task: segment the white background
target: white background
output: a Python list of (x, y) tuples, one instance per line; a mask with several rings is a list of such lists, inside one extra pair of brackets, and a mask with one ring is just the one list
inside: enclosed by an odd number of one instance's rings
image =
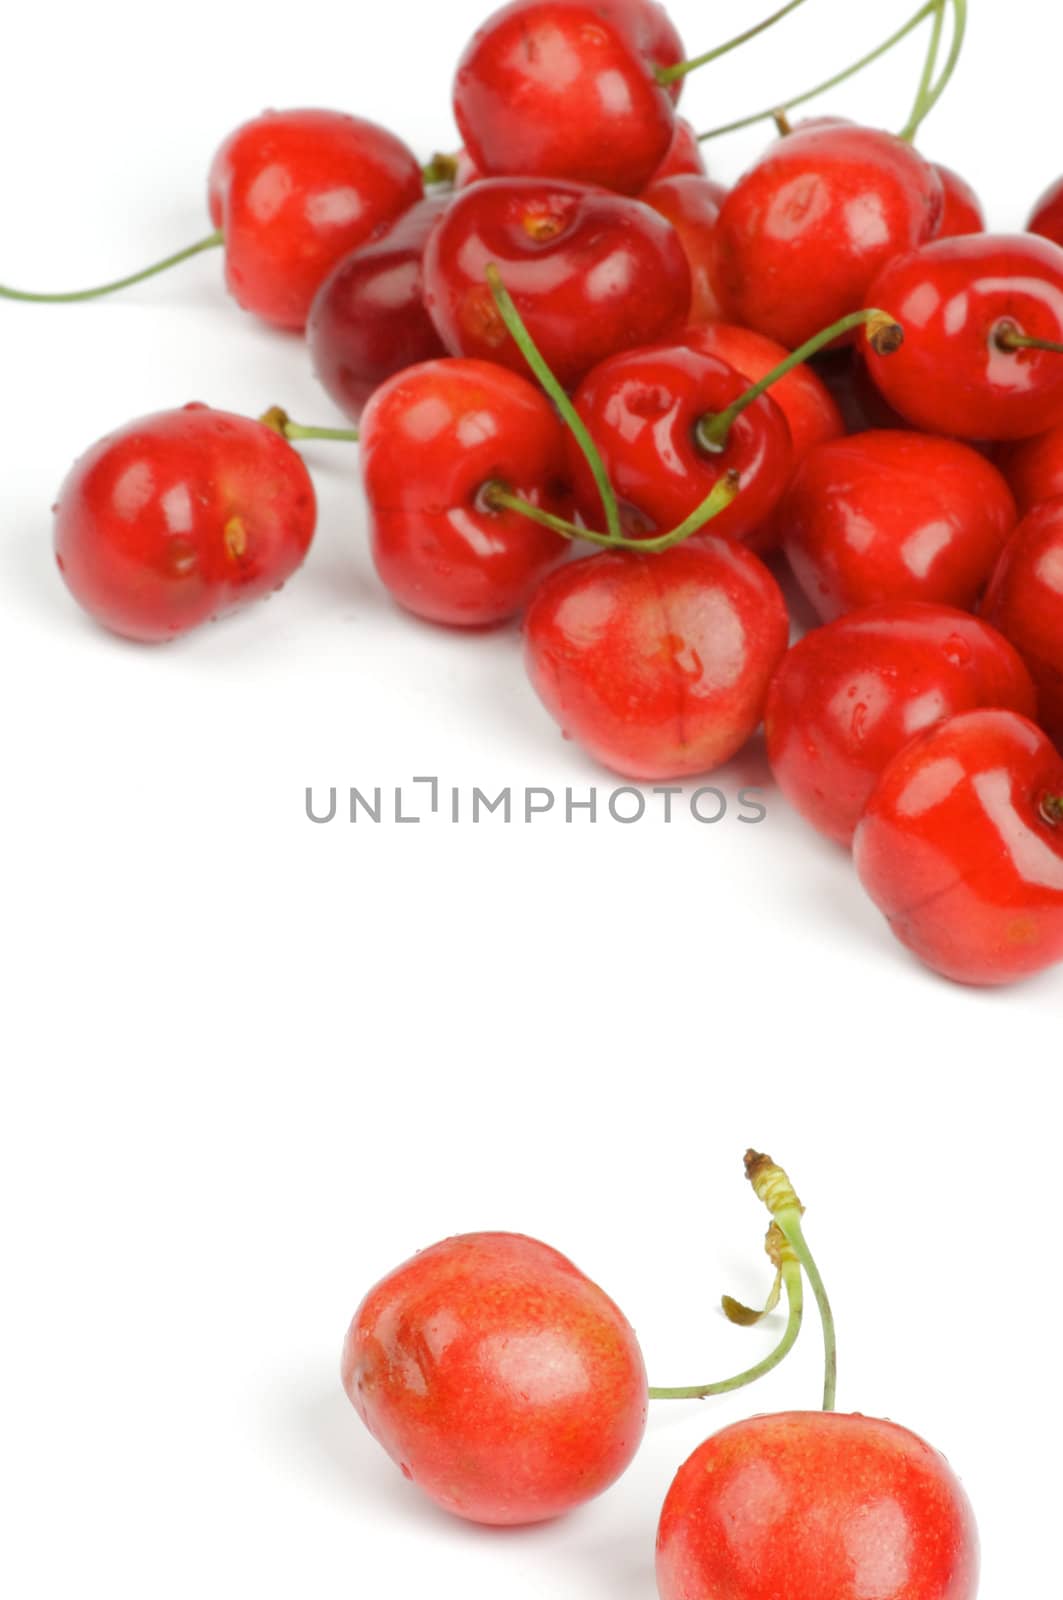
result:
[[(651, 1600), (653, 1526), (672, 1472), (711, 1427), (759, 1408), (815, 1406), (819, 1387), (814, 1324), (791, 1362), (753, 1396), (655, 1412), (644, 1453), (612, 1494), (556, 1527), (514, 1535), (473, 1530), (434, 1512), (365, 1435), (337, 1384), (338, 1347), (363, 1290), (414, 1249), (456, 1230), (512, 1227), (550, 1240), (601, 1281), (636, 1322), (656, 1384), (704, 1381), (746, 1364), (775, 1334), (730, 1329), (713, 1309), (722, 1289), (753, 1297), (766, 1285), (761, 1214), (740, 1173), (746, 1144), (765, 1146), (793, 1170), (840, 1317), (843, 1407), (896, 1417), (944, 1448), (964, 1478), (980, 1516), (987, 1597), (1051, 1592), (1058, 1574), (1059, 1284), (1052, 1142), (1058, 1126), (1062, 972), (1004, 994), (967, 993), (923, 974), (893, 942), (848, 867), (775, 802), (763, 827), (639, 824), (311, 827), (302, 812), (305, 785), (392, 785), (429, 772), (456, 786), (613, 785), (559, 735), (526, 686), (513, 631), (469, 639), (419, 626), (395, 612), (370, 572), (353, 453), (321, 445), (308, 452), (322, 498), (321, 532), (306, 571), (270, 604), (157, 651), (111, 640), (78, 613), (52, 570), (48, 506), (74, 455), (123, 420), (194, 398), (253, 413), (276, 401), (308, 420), (333, 418), (298, 341), (265, 331), (225, 299), (215, 256), (106, 304), (54, 309), (0, 304), (0, 548), (7, 958), (0, 1138), (0, 1505), (0, 1589), (25, 1600), (97, 1591), (112, 1597), (411, 1595)], [(121, 0), (61, 1), (7, 17), (0, 65), (1, 279), (42, 289), (96, 282), (206, 233), (203, 188), (211, 151), (232, 125), (268, 106), (335, 105), (387, 122), (425, 154), (453, 143), (447, 80), (481, 3), (186, 4), (161, 13)], [(1058, 137), (1059, 24), (1041, 0), (975, 0), (970, 51), (952, 94), (926, 128), (922, 148), (970, 176), (998, 227), (1015, 226), (1063, 163)], [(907, 14), (903, 0), (867, 7), (815, 0), (771, 37), (691, 83), (684, 107), (703, 127), (773, 102), (857, 55)], [(920, 60), (913, 46), (827, 104), (895, 128), (906, 118)], [(722, 39), (771, 7), (678, 0), (673, 9), (691, 48)], [(764, 141), (759, 132), (710, 147), (714, 172), (733, 177)], [(756, 750), (723, 779), (729, 791), (763, 771)]]

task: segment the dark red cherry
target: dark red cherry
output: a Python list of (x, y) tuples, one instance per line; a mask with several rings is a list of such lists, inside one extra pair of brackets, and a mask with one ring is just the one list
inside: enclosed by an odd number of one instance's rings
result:
[(1016, 498), (1020, 513), (1024, 515), (1046, 501), (1063, 498), (1063, 422), (1045, 433), (1003, 445), (997, 450), (996, 463), (1006, 478)]

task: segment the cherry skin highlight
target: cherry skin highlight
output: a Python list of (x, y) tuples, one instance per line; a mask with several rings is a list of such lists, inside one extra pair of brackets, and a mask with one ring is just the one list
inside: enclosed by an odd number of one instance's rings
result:
[(78, 460), (62, 486), (55, 510), (55, 553), (60, 572), (77, 602), (104, 627), (131, 640), (162, 642), (278, 589), (303, 562), (313, 537), (316, 515), (314, 490), (303, 460), (279, 435), (261, 423), (199, 404), (138, 419), (105, 437)]
[(768, 756), (779, 788), (794, 808), (822, 834), (848, 847), (875, 784), (890, 760), (915, 736), (946, 717), (980, 707), (1004, 707), (1032, 719), (1036, 712), (1036, 691), (1019, 654), (996, 629), (964, 612), (919, 602), (901, 602), (858, 610), (810, 633), (786, 653), (773, 680), (764, 719)]
[(442, 360), (415, 367), (395, 376), (374, 393), (363, 416), (360, 453), (374, 563), (384, 584), (401, 605), (424, 619), (457, 626), (489, 626), (521, 611), (541, 577), (567, 553), (565, 538), (513, 511), (491, 508), (488, 492), (492, 484), (566, 520), (572, 512), (561, 426), (548, 400), (527, 380), (492, 364), (463, 360)]
[[(795, 465), (813, 446), (845, 434), (845, 422), (839, 407), (824, 382), (810, 366), (801, 364), (771, 386), (770, 397), (783, 413), (790, 431)], [(727, 363), (752, 384), (767, 376), (785, 360), (789, 352), (784, 346), (752, 330), (721, 322), (710, 322), (690, 329), (682, 335), (683, 343), (698, 353), (715, 357)]]
[(978, 986), (1002, 985), (1030, 976), (1063, 959), (1063, 757), (1035, 724), (1007, 710), (978, 710), (947, 719), (909, 744), (886, 768), (872, 794), (854, 839), (854, 859), (862, 885), (889, 922), (894, 935), (931, 969), (957, 982)]
[(303, 330), (316, 291), (335, 264), (421, 199), (424, 192), (421, 168), (414, 154), (390, 132), (366, 120), (320, 109), (265, 113), (230, 134), (215, 157), (208, 185), (211, 217), (224, 234), (227, 284), (238, 304), (278, 327)]
[(944, 195), (944, 205), (936, 237), (941, 238), (959, 237), (986, 231), (986, 219), (980, 199), (970, 184), (961, 176), (949, 168), (939, 163), (934, 163), (934, 169), (941, 181)]
[(721, 210), (715, 235), (714, 284), (726, 320), (753, 328), (792, 349), (841, 318), (864, 306), (879, 305), (902, 321), (899, 306), (869, 298), (869, 285), (890, 259), (932, 238), (943, 208), (941, 181), (930, 165), (907, 144), (888, 133), (844, 123), (816, 121), (801, 125), (774, 145), (731, 190)]
[(894, 1423), (855, 1415), (815, 1412), (758, 1416), (724, 1428), (698, 1448), (679, 1471), (664, 1504), (657, 1537), (657, 1586), (662, 1600), (846, 1600), (975, 1600), (978, 1572), (978, 1539), (972, 1511), (961, 1485), (942, 1456), (914, 1434)]
[(770, 678), (788, 643), (788, 619), (782, 595), (767, 568), (748, 551), (719, 538), (702, 536), (653, 555), (609, 550), (563, 567), (544, 581), (525, 617), (525, 659), (531, 681), (544, 705), (562, 729), (605, 766), (634, 779), (673, 779), (709, 772), (734, 756), (759, 727)]
[(678, 235), (669, 223), (641, 202), (569, 183), (531, 179), (493, 179), (478, 183), (460, 193), (429, 238), (424, 261), (425, 301), (449, 353), (498, 362), (524, 374), (528, 366), (499, 315), (484, 275), (488, 264), (495, 263), (521, 317), (554, 374), (565, 387), (573, 387), (592, 366), (615, 351), (670, 335), (681, 328), (690, 309), (691, 275)]
[(902, 348), (884, 360), (863, 340), (865, 359), (877, 387), (897, 413), (919, 428), (970, 440), (1006, 440), (1039, 434), (1063, 421), (1063, 355), (1049, 351), (1006, 347), (1011, 335), (1063, 342), (1063, 248), (1032, 235), (978, 235), (936, 241), (889, 263), (869, 289), (906, 328)]
[(635, 1333), (614, 1303), (564, 1256), (533, 1239), (500, 1232), (454, 1237), (419, 1253), (372, 1288), (354, 1316), (342, 1352), (342, 1385), (363, 1422), (408, 1478), (445, 1509), (470, 1521), (515, 1526), (554, 1518), (600, 1494), (624, 1472), (641, 1443), (647, 1415), (647, 1380)]
[(823, 622), (870, 604), (906, 600), (925, 600), (972, 610), (1018, 518), (1014, 500), (1002, 475), (976, 451), (960, 442), (908, 432), (881, 430), (830, 441), (814, 448), (799, 466), (778, 515), (784, 550), (799, 585)]
[(356, 423), (373, 391), (390, 376), (412, 366), (447, 354), (423, 302), (422, 262), (428, 236), (449, 203), (449, 196), (434, 196), (415, 205), (375, 241), (352, 252), (335, 267), (315, 296), (306, 331), (316, 374), (334, 401)]
[(1021, 523), (1006, 548), (995, 571), (983, 607), (984, 616), (1010, 640), (1029, 667), (1037, 687), (1039, 711), (1036, 719), (1063, 752), (1063, 498), (1045, 503), (1030, 513)]
[(665, 177), (657, 177), (643, 192), (640, 199), (670, 222), (676, 231), (691, 271), (692, 289), (689, 317), (694, 325), (709, 321), (720, 316), (720, 308), (711, 278), (713, 241), (719, 213), (718, 186), (703, 176), (683, 173)]

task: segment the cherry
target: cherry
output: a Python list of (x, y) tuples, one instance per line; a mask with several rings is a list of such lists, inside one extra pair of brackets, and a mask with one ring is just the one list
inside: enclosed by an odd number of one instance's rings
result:
[(1005, 444), (997, 449), (995, 459), (1013, 491), (1021, 514), (1025, 514), (1046, 501), (1063, 497), (1063, 422), (1043, 434)]
[(723, 764), (745, 744), (759, 725), (770, 678), (788, 643), (788, 618), (779, 587), (762, 563), (748, 551), (720, 538), (703, 536), (654, 555), (609, 550), (562, 567), (545, 580), (531, 602), (524, 623), (526, 662), (532, 683), (550, 714), (603, 765), (635, 779), (669, 779), (707, 772)]
[(1063, 959), (1063, 758), (1039, 727), (1007, 710), (976, 710), (947, 719), (910, 743), (889, 763), (871, 796), (854, 838), (854, 858), (863, 887), (888, 920), (895, 936), (933, 970), (957, 982), (980, 986), (1009, 984)]
[(682, 327), (690, 305), (691, 274), (677, 234), (668, 222), (638, 201), (555, 180), (493, 179), (475, 184), (458, 195), (429, 238), (424, 260), (425, 301), (450, 354), (477, 357), (525, 371), (524, 357), (508, 335), (485, 278), (488, 265), (495, 263), (535, 342), (562, 384), (573, 387), (592, 366), (618, 349), (667, 336)]
[(1031, 235), (1008, 236), (981, 234), (936, 241), (887, 264), (871, 288), (870, 294), (903, 322), (908, 336), (903, 350), (887, 364), (872, 352), (865, 352), (872, 377), (887, 401), (914, 426), (967, 439), (1005, 440), (1039, 434), (1063, 421), (1063, 360), (1055, 347), (1063, 340), (1063, 248)]
[(1057, 244), (1063, 246), (1063, 178), (1055, 181), (1039, 199), (1027, 223), (1027, 230), (1036, 235), (1044, 237)]
[(423, 618), (452, 625), (481, 626), (498, 623), (521, 610), (541, 577), (566, 553), (559, 535), (493, 502), (492, 491), (501, 490), (561, 518), (571, 511), (562, 428), (548, 400), (526, 379), (495, 365), (469, 360), (441, 360), (414, 367), (393, 377), (375, 392), (365, 411), (361, 433), (361, 465), (367, 498), (373, 559), (381, 579), (401, 605)]
[(691, 323), (698, 324), (717, 318), (721, 310), (711, 280), (713, 238), (719, 214), (718, 186), (703, 176), (678, 174), (654, 179), (639, 198), (668, 220), (676, 231), (691, 271), (692, 289), (689, 315)]
[(869, 287), (879, 270), (896, 255), (934, 236), (944, 206), (941, 182), (931, 166), (907, 144), (891, 134), (846, 123), (812, 121), (779, 140), (732, 189), (721, 210), (715, 236), (714, 283), (726, 320), (751, 327), (791, 348), (860, 305), (882, 305), (903, 322), (902, 309)]
[(784, 549), (799, 585), (821, 619), (827, 621), (864, 606), (886, 601), (926, 600), (968, 609), (974, 606), (1017, 519), (1014, 501), (1002, 475), (975, 450), (959, 442), (906, 432), (882, 430), (837, 439), (815, 447), (798, 467), (779, 513)]
[(472, 1521), (498, 1525), (528, 1524), (557, 1516), (603, 1492), (625, 1471), (642, 1440), (647, 1414), (647, 1379), (635, 1333), (614, 1303), (564, 1256), (542, 1243), (512, 1233), (479, 1233), (452, 1238), (422, 1251), (383, 1279), (364, 1299), (348, 1330), (342, 1357), (342, 1384), (363, 1422), (407, 1477), (447, 1510)]
[(958, 237), (986, 231), (986, 219), (980, 199), (969, 183), (953, 170), (939, 163), (934, 163), (934, 169), (941, 180), (944, 196), (944, 206), (936, 237), (941, 238)]
[(427, 237), (449, 203), (449, 196), (434, 196), (415, 205), (374, 242), (360, 247), (343, 259), (321, 285), (312, 306), (306, 332), (317, 376), (342, 411), (357, 422), (370, 395), (385, 379), (410, 366), (447, 354), (423, 303), (422, 262)]
[[(657, 183), (667, 178), (685, 175), (704, 177), (706, 173), (706, 165), (697, 133), (690, 122), (681, 117), (675, 119), (675, 129), (671, 143), (663, 161), (651, 177), (651, 183)], [(714, 184), (715, 198), (722, 190), (722, 185)]]
[(1022, 521), (999, 561), (983, 605), (984, 616), (1010, 640), (1027, 664), (1037, 685), (1040, 723), (1063, 752), (1063, 498), (1041, 504)]
[[(771, 397), (785, 416), (790, 432), (795, 463), (801, 460), (813, 446), (845, 434), (845, 422), (839, 407), (825, 383), (809, 365), (801, 364), (771, 384)], [(683, 336), (683, 342), (696, 352), (723, 360), (752, 383), (767, 377), (785, 361), (788, 353), (783, 345), (751, 330), (720, 321), (690, 328)]]
[(1036, 695), (1031, 677), (1016, 650), (990, 625), (953, 608), (910, 601), (875, 606), (854, 612), (812, 632), (786, 653), (773, 680), (765, 714), (767, 749), (775, 779), (786, 798), (821, 833), (847, 846), (882, 770), (910, 739), (945, 717), (980, 707), (1002, 707), (1032, 718), (1036, 712)]
[(679, 1470), (664, 1504), (657, 1538), (657, 1584), (663, 1600), (795, 1600), (975, 1600), (978, 1571), (978, 1541), (973, 1515), (964, 1491), (943, 1457), (915, 1434), (894, 1423), (863, 1416), (813, 1412), (757, 1416), (726, 1427), (702, 1444)]
[(114, 632), (141, 642), (161, 642), (276, 590), (303, 563), (314, 532), (316, 509), (313, 487), (301, 458), (270, 428), (241, 416), (194, 405), (141, 418), (105, 437), (78, 460), (62, 486), (55, 510), (55, 547), (58, 566), (74, 598), (96, 620)]

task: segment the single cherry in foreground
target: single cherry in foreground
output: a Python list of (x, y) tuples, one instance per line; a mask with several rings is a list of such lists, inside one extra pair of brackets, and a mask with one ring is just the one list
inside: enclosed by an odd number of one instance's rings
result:
[(644, 1435), (648, 1399), (645, 1369), (634, 1332), (615, 1304), (564, 1256), (533, 1239), (506, 1233), (480, 1233), (451, 1238), (416, 1255), (372, 1288), (353, 1318), (342, 1353), (343, 1386), (364, 1423), (406, 1476), (447, 1510), (473, 1521), (499, 1525), (532, 1523), (558, 1516), (604, 1491), (627, 1468)]
[(161, 642), (279, 588), (304, 560), (314, 534), (316, 507), (312, 482), (300, 456), (269, 427), (241, 416), (192, 405), (142, 418), (105, 437), (76, 462), (61, 489), (55, 511), (55, 553), (62, 576), (78, 603), (110, 631), (143, 642)]
[(1063, 753), (1063, 498), (1040, 505), (1021, 522), (999, 561), (983, 605), (984, 616), (1010, 640), (1029, 668), (1037, 687), (1039, 712), (1036, 718)]
[(955, 981), (973, 985), (1001, 985), (1031, 975), (1063, 959), (1063, 758), (1039, 727), (1010, 711), (981, 709), (950, 718), (910, 743), (886, 768), (872, 794), (854, 839), (854, 857), (862, 885), (886, 917), (897, 938), (935, 971)]

